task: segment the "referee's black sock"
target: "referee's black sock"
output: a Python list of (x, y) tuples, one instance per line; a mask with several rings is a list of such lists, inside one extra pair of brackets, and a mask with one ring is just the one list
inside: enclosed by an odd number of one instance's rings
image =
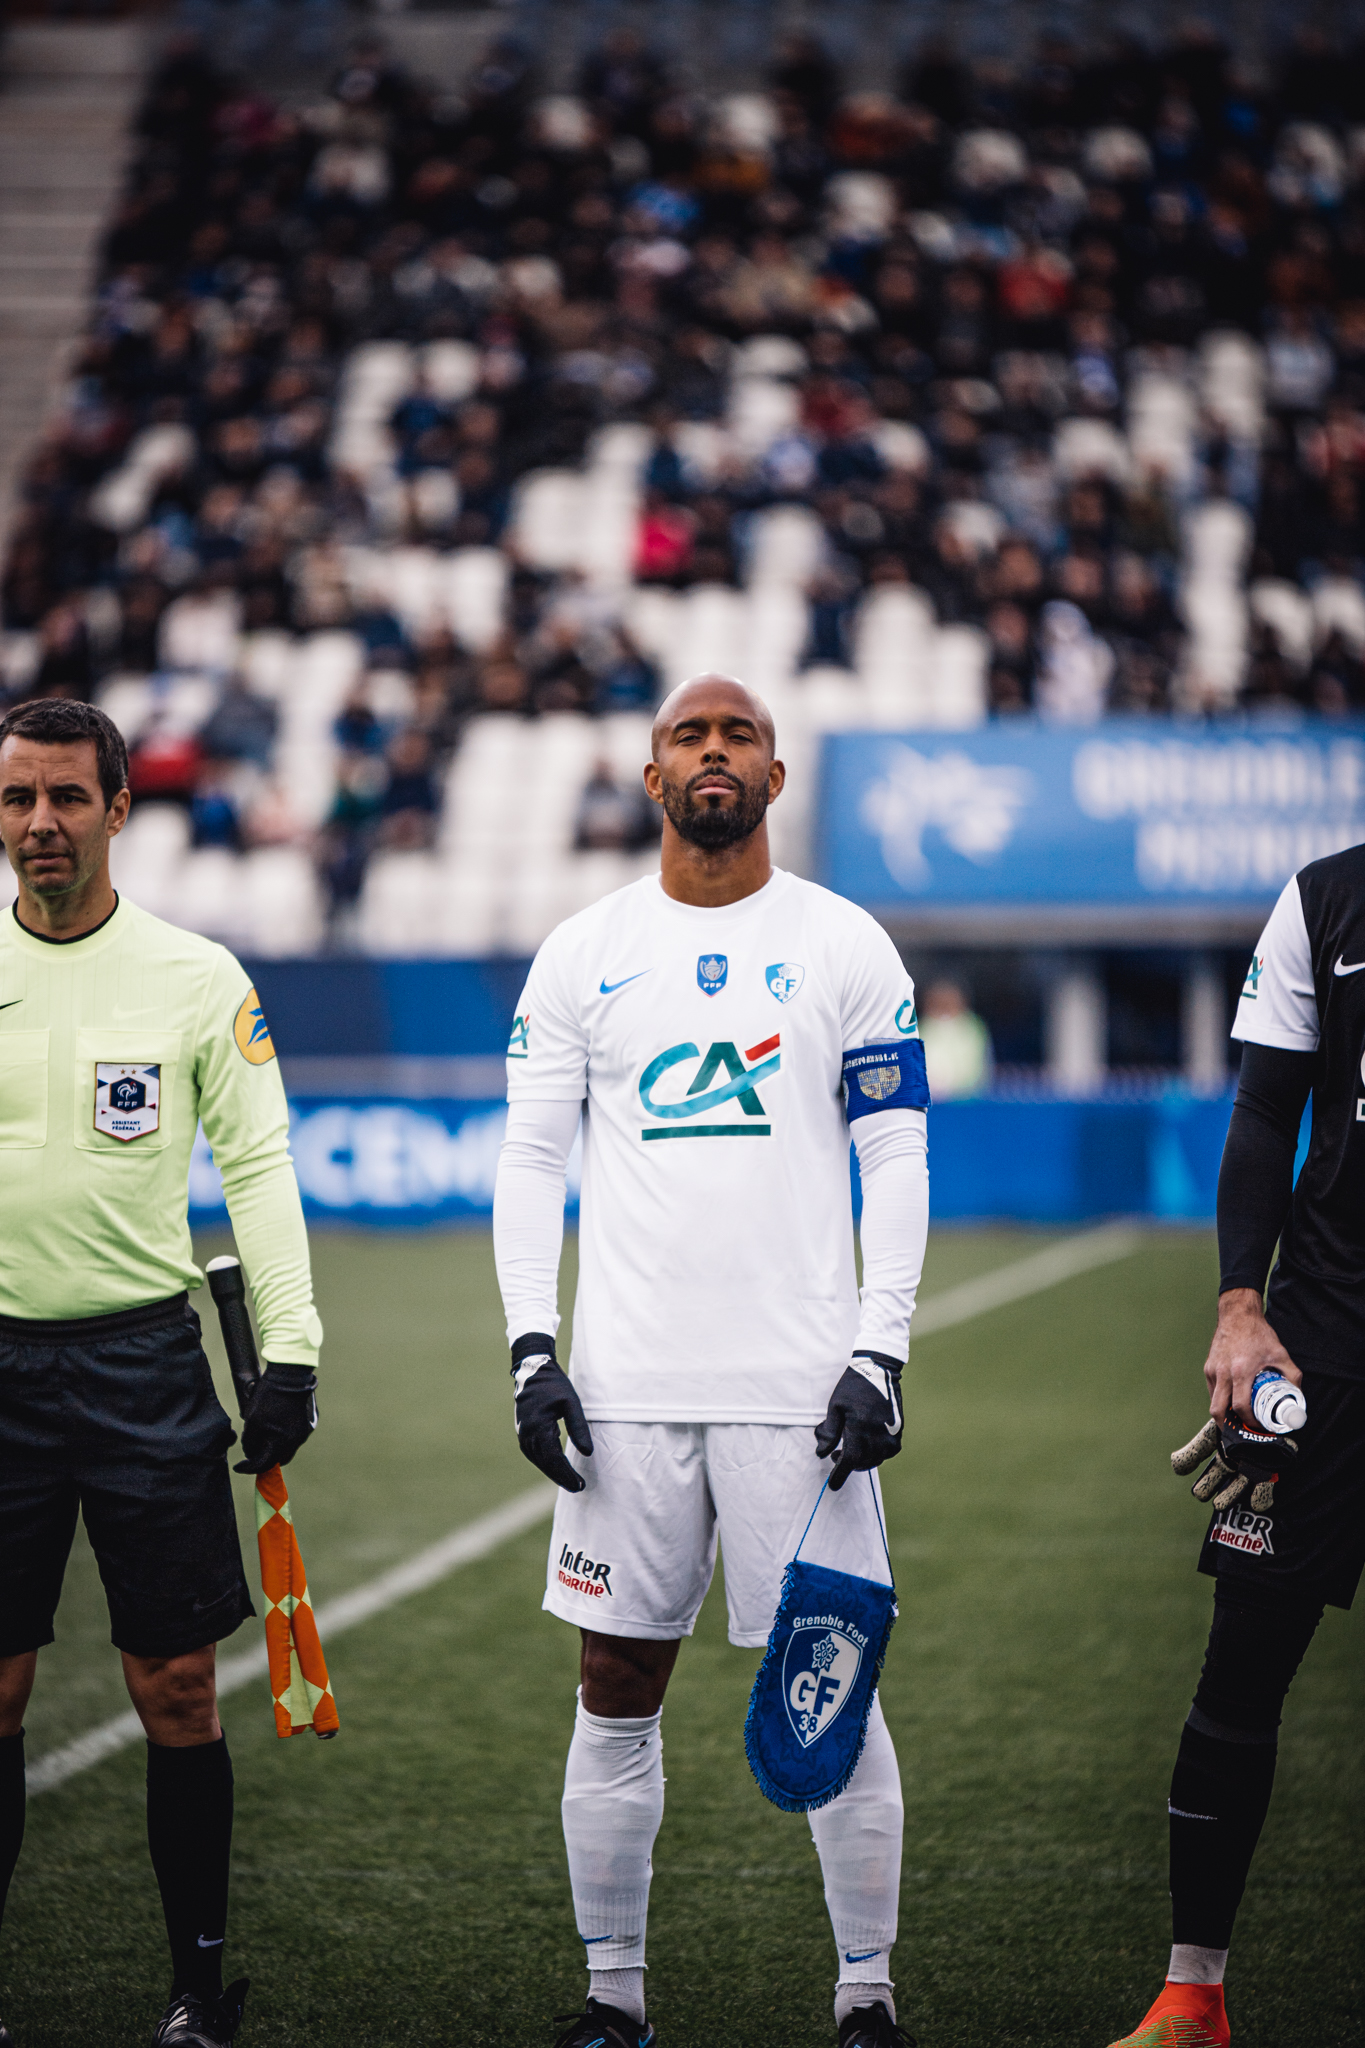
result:
[(209, 1999), (222, 1991), (222, 1960), (226, 1923), (233, 1808), (233, 1776), (225, 1735), (213, 1743), (174, 1748), (148, 1742), (147, 1818), (150, 1853), (161, 1894), (173, 1963), (173, 1994), (189, 1991)]
[(23, 1730), (14, 1735), (0, 1738), (0, 1917), (3, 1913), (10, 1881), (19, 1856), (25, 1830), (26, 1792)]

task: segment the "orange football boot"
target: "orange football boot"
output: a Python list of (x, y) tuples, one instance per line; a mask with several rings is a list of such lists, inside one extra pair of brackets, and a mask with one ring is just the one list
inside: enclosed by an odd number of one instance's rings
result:
[(1167, 1980), (1161, 1993), (1137, 2027), (1110, 2048), (1230, 2048), (1230, 2031), (1225, 2011), (1222, 1985), (1190, 1984)]

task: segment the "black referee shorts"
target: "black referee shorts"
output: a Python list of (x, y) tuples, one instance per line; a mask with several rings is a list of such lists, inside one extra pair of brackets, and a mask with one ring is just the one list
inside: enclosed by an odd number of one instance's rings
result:
[(1297, 1457), (1287, 1458), (1276, 1481), (1271, 1512), (1260, 1516), (1244, 1505), (1214, 1513), (1198, 1560), (1201, 1571), (1236, 1584), (1239, 1592), (1303, 1595), (1349, 1609), (1365, 1564), (1365, 1383), (1303, 1367), (1303, 1387), (1308, 1413)]
[(173, 1657), (224, 1638), (254, 1612), (244, 1575), (225, 1454), (234, 1434), (213, 1387), (197, 1316), (184, 1295), (122, 1312), (63, 1322), (39, 1322), (0, 1317), (0, 1657), (31, 1651), (49, 1642), (78, 1511), (83, 1515), (107, 1596), (114, 1645), (138, 1657)]

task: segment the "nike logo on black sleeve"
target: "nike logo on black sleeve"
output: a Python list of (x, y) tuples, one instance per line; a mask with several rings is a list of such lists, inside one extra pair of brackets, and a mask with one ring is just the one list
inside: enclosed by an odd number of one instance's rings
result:
[(1365, 961), (1349, 965), (1344, 964), (1344, 956), (1340, 956), (1334, 966), (1333, 974), (1339, 977), (1352, 975), (1365, 969)]

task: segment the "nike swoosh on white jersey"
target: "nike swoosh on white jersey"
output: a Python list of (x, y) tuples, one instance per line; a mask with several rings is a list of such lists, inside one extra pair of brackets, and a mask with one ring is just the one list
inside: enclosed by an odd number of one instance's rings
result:
[(1334, 974), (1339, 977), (1352, 975), (1365, 969), (1365, 961), (1347, 966), (1344, 962), (1344, 956), (1339, 956), (1333, 970)]

